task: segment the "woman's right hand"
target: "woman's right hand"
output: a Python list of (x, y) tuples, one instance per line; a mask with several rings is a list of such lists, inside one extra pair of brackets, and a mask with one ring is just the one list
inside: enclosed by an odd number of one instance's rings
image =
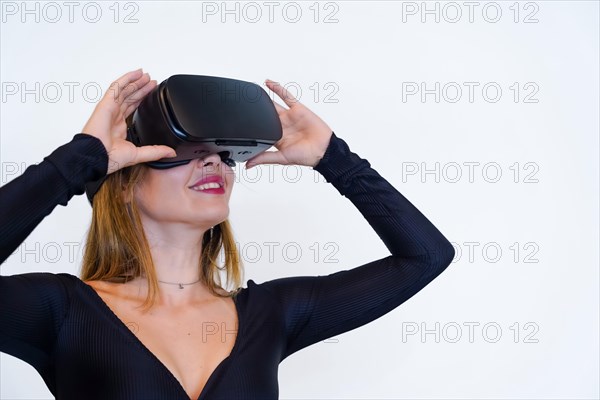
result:
[(143, 162), (153, 161), (164, 158), (176, 156), (175, 150), (165, 145), (153, 145), (138, 147), (131, 142), (126, 140), (127, 134), (126, 118), (138, 107), (144, 97), (156, 87), (156, 80), (150, 80), (149, 73), (144, 73), (140, 69), (125, 74), (112, 83), (110, 87), (96, 106), (91, 116), (81, 132), (98, 138), (104, 145), (109, 156), (108, 175), (120, 169)]

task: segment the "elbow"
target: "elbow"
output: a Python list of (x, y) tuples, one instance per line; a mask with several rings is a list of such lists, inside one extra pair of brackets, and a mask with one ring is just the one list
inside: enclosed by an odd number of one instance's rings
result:
[(442, 265), (444, 265), (444, 269), (450, 265), (454, 259), (456, 253), (454, 247), (450, 242), (446, 242), (448, 243), (444, 246), (442, 253), (441, 251), (441, 257)]
[(432, 274), (434, 278), (441, 274), (451, 264), (454, 259), (456, 253), (454, 248), (450, 242), (446, 241), (435, 250), (430, 253), (430, 266), (431, 270), (430, 274)]

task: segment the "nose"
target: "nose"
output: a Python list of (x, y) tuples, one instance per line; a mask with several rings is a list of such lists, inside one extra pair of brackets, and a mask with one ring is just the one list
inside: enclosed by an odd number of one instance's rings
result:
[(217, 167), (220, 165), (221, 161), (221, 156), (217, 153), (212, 153), (202, 158), (197, 159), (197, 166), (198, 168), (202, 168), (207, 165), (211, 165), (212, 166)]

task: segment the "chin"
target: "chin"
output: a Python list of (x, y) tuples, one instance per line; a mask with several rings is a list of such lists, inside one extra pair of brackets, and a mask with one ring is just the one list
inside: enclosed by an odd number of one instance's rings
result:
[(194, 209), (191, 216), (188, 220), (195, 220), (199, 223), (205, 223), (208, 221), (213, 221), (215, 222), (210, 222), (213, 226), (222, 222), (229, 217), (229, 207), (227, 206), (225, 207), (208, 207), (200, 209)]

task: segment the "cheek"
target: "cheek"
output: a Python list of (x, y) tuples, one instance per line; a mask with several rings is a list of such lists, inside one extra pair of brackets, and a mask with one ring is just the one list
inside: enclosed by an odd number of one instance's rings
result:
[(156, 216), (165, 214), (172, 210), (176, 209), (181, 206), (182, 198), (182, 184), (178, 184), (176, 177), (170, 177), (166, 176), (158, 176), (152, 175), (148, 176), (144, 183), (139, 187), (137, 195), (138, 203), (145, 212)]
[(234, 171), (231, 167), (227, 167), (224, 171), (224, 176), (227, 183), (230, 188), (234, 188), (233, 187), (235, 183), (236, 177), (235, 169)]

